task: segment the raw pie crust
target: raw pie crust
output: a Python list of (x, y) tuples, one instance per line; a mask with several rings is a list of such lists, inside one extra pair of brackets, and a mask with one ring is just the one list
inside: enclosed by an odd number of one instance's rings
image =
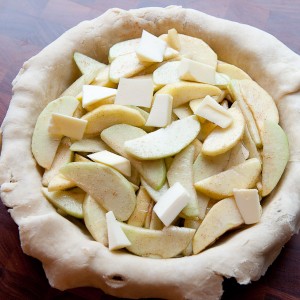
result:
[[(235, 277), (239, 283), (246, 284), (261, 277), (277, 256), (285, 243), (298, 231), (300, 223), (300, 150), (300, 57), (270, 35), (254, 28), (210, 16), (194, 10), (173, 6), (165, 8), (146, 8), (128, 11), (113, 8), (94, 20), (83, 22), (67, 32), (37, 55), (26, 62), (13, 83), (14, 94), (6, 117), (2, 125), (3, 133), (3, 146), (0, 164), (1, 197), (19, 228), (23, 252), (40, 260), (51, 285), (62, 290), (83, 286), (97, 287), (114, 296), (131, 298), (152, 297), (171, 299), (218, 299), (222, 294), (222, 285), (223, 277)], [(92, 240), (89, 235), (58, 214), (41, 194), (41, 171), (32, 156), (31, 149), (31, 136), (38, 116), (47, 103), (59, 96), (79, 75), (72, 58), (74, 51), (82, 52), (103, 62), (107, 62), (108, 50), (116, 42), (139, 37), (143, 28), (158, 36), (174, 26), (178, 32), (201, 38), (210, 45), (217, 54), (219, 59), (236, 65), (244, 70), (274, 97), (280, 112), (281, 125), (287, 134), (290, 142), (290, 159), (283, 177), (276, 189), (263, 203), (264, 208), (261, 223), (236, 232), (199, 255), (174, 259), (154, 259), (138, 257), (124, 252), (111, 252), (101, 244)]]

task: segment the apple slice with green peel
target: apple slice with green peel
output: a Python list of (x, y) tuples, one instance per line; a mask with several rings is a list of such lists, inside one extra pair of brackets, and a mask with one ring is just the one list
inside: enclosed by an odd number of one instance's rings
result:
[(155, 84), (160, 85), (164, 85), (180, 81), (179, 74), (178, 70), (181, 62), (179, 61), (171, 61), (173, 62), (168, 62), (164, 64), (158, 68), (153, 72), (153, 80)]
[(167, 173), (167, 177), (170, 187), (171, 187), (178, 182), (185, 188), (188, 193), (190, 198), (188, 203), (181, 212), (181, 216), (185, 218), (195, 218), (199, 216), (199, 212), (198, 201), (196, 191), (194, 186), (193, 171), (193, 161), (195, 148), (193, 145), (189, 145), (175, 156), (173, 161)]
[(217, 174), (225, 170), (225, 169), (228, 164), (229, 159), (230, 155), (230, 151), (229, 151), (222, 154), (215, 156), (207, 156), (201, 153), (198, 156), (195, 161), (193, 165), (194, 183)]
[(169, 258), (174, 257), (180, 254), (187, 246), (192, 239), (196, 229), (192, 229), (181, 227), (172, 226), (166, 227), (162, 230), (154, 230), (137, 227), (122, 223), (121, 224), (122, 228), (127, 237), (131, 241), (131, 246), (125, 248), (129, 251), (140, 256), (156, 258)]
[(245, 157), (243, 153), (242, 144), (241, 142), (238, 142), (237, 145), (232, 148), (230, 152), (230, 155), (228, 163), (225, 169), (227, 170), (230, 169), (235, 166), (245, 162), (246, 161)]
[(237, 67), (234, 65), (222, 62), (223, 63), (218, 63), (217, 68), (217, 72), (225, 74), (231, 78), (232, 79), (239, 79), (237, 80), (247, 79), (251, 80), (251, 77), (245, 72), (241, 69)]
[[(147, 122), (149, 115), (150, 114), (141, 108), (133, 105), (129, 105), (131, 106), (127, 106), (138, 111), (142, 116), (145, 120), (145, 124)], [(151, 126), (148, 126), (144, 125), (142, 126), (138, 126), (146, 132), (151, 132), (155, 130), (155, 127)]]
[(264, 127), (264, 122), (267, 120), (277, 123), (279, 122), (279, 115), (278, 110), (274, 101), (272, 97), (262, 88), (254, 81), (245, 79), (246, 80), (239, 80), (238, 82), (240, 89), (242, 95), (244, 100), (247, 104), (251, 111), (256, 122), (261, 138)]
[(153, 201), (158, 202), (162, 195), (169, 189), (169, 185), (167, 181), (165, 181), (165, 182), (160, 189), (156, 190), (153, 188), (142, 178), (141, 181), (142, 186), (144, 187), (150, 196)]
[(141, 227), (145, 226), (144, 225), (148, 210), (149, 206), (151, 202), (151, 198), (144, 187), (142, 186), (141, 186), (137, 194), (137, 200), (135, 209), (130, 217), (127, 222), (127, 224), (134, 226)]
[(208, 95), (213, 96), (218, 96), (222, 94), (221, 90), (217, 87), (212, 85), (199, 83), (191, 82), (180, 81), (180, 82), (171, 83), (166, 85), (161, 89), (156, 92), (156, 94), (170, 94), (173, 98), (173, 107), (175, 108), (195, 99), (203, 98)]
[(110, 104), (106, 104), (108, 105), (103, 105), (88, 113), (82, 117), (83, 120), (87, 120), (88, 122), (85, 133), (88, 135), (97, 135), (101, 133), (101, 131), (113, 125), (118, 124), (127, 124), (135, 126), (141, 126), (145, 125), (145, 120), (141, 114), (141, 113), (134, 109), (122, 105)]
[(279, 181), (283, 173), (289, 158), (289, 151), (288, 140), (286, 135), (280, 126), (275, 122), (269, 121), (265, 121), (264, 126), (263, 134), (262, 136), (264, 145), (262, 154), (263, 158), (262, 181), (262, 196), (268, 196), (275, 187)]
[(89, 195), (87, 194), (83, 202), (82, 209), (83, 207), (83, 214), (84, 222), (88, 230), (92, 236), (96, 241), (101, 243), (105, 246), (108, 246), (107, 226), (106, 221), (106, 215), (107, 211), (94, 199)]
[(118, 83), (121, 77), (122, 78), (128, 78), (133, 76), (145, 69), (149, 66), (155, 63), (153, 62), (141, 62), (138, 58), (135, 52), (131, 53), (129, 53), (116, 57), (112, 62), (110, 66), (109, 75), (109, 79), (113, 82)]
[(208, 136), (205, 140), (202, 147), (202, 154), (209, 155), (213, 156), (221, 154), (226, 152), (234, 147), (242, 138), (244, 133), (245, 123), (244, 117), (240, 111), (234, 107), (231, 107), (228, 111), (232, 117), (232, 121), (231, 125), (225, 128), (216, 127)]
[(254, 187), (258, 180), (259, 176), (261, 172), (261, 164), (259, 160), (255, 158), (252, 158), (239, 165), (235, 166), (232, 168), (207, 178), (199, 181), (195, 183), (195, 188), (199, 191), (214, 199), (220, 199), (234, 195), (233, 194), (233, 188), (241, 189), (245, 189)]
[(236, 101), (237, 105), (238, 106), (234, 106), (241, 111), (244, 117), (248, 127), (251, 136), (257, 147), (261, 147), (262, 143), (258, 128), (252, 113), (246, 102), (245, 102), (241, 93), (240, 88), (238, 84), (238, 81), (234, 80), (232, 80), (228, 86), (230, 94), (234, 101)]
[(126, 141), (130, 140), (146, 135), (145, 131), (137, 127), (132, 126), (125, 124), (119, 124), (110, 127), (102, 131), (101, 136), (102, 140), (108, 145), (115, 151), (124, 157), (130, 160), (131, 164), (140, 174), (144, 179), (153, 189), (158, 190), (162, 187), (165, 181), (166, 177), (166, 170), (164, 160), (139, 161), (131, 156), (125, 151), (124, 144)]
[(99, 70), (103, 69), (108, 65), (99, 62), (96, 60), (88, 56), (78, 52), (75, 52), (73, 56), (75, 62), (82, 74), (87, 74), (94, 70)]
[(244, 223), (239, 211), (233, 198), (227, 198), (220, 201), (213, 206), (210, 210), (205, 218), (202, 222), (197, 230), (193, 239), (193, 253), (197, 254), (213, 243), (221, 236), (226, 232), (235, 228), (236, 228)]
[(70, 116), (72, 116), (77, 107), (79, 102), (76, 98), (72, 97), (61, 97), (49, 103), (40, 114), (38, 118), (33, 132), (31, 149), (35, 159), (40, 166), (46, 169), (50, 169), (51, 166), (60, 143), (60, 138), (55, 139), (51, 137), (48, 131), (49, 124), (52, 117), (52, 113), (58, 113)]
[(101, 69), (103, 67), (96, 67), (98, 68), (93, 68), (88, 72), (84, 74), (80, 77), (64, 91), (61, 95), (61, 97), (64, 96), (70, 96), (77, 97), (80, 93), (81, 95), (83, 85), (88, 85), (94, 80)]
[(127, 141), (124, 145), (125, 149), (128, 153), (136, 158), (144, 160), (151, 160), (171, 156), (179, 152), (194, 140), (197, 136), (200, 130), (200, 124), (198, 121), (196, 116), (191, 116), (180, 120), (178, 120), (173, 122), (165, 128), (162, 128), (141, 137)]
[(137, 39), (132, 39), (119, 42), (113, 45), (109, 50), (109, 58), (108, 56), (109, 62), (111, 62), (116, 58), (119, 56), (134, 52), (135, 52), (135, 50), (138, 46), (140, 42), (141, 39), (139, 38), (135, 38)]
[(70, 150), (76, 152), (83, 152), (90, 153), (99, 152), (105, 150), (110, 151), (110, 148), (99, 138), (101, 137), (95, 137), (93, 138), (84, 138), (81, 140), (75, 142), (71, 144)]
[(262, 159), (260, 154), (258, 150), (257, 149), (256, 145), (253, 140), (249, 132), (247, 124), (246, 123), (245, 130), (243, 138), (243, 143), (248, 151), (249, 151), (249, 158), (256, 158), (260, 160), (262, 163)]
[(66, 177), (59, 173), (51, 179), (50, 183), (49, 181), (48, 190), (49, 192), (60, 191), (69, 189), (74, 188), (77, 186), (76, 183), (66, 178)]
[(108, 211), (113, 211), (117, 219), (121, 221), (124, 221), (128, 219), (134, 210), (136, 203), (136, 196), (133, 188), (129, 181), (117, 171), (103, 164), (90, 162), (74, 162), (66, 165), (60, 170), (63, 175), (77, 184), (81, 188), (84, 190)]
[(84, 200), (86, 193), (82, 190), (78, 188), (72, 189), (73, 190), (63, 191), (49, 192), (47, 188), (42, 188), (42, 192), (45, 197), (56, 207), (62, 210), (66, 213), (77, 218), (83, 218), (83, 215), (82, 204)]
[(52, 164), (50, 169), (46, 170), (45, 171), (42, 178), (42, 182), (43, 186), (48, 186), (50, 182), (55, 176), (59, 174), (59, 170), (63, 165), (72, 161), (73, 157), (73, 153), (70, 149), (71, 142), (69, 138), (65, 137), (64, 136), (61, 141), (56, 153)]

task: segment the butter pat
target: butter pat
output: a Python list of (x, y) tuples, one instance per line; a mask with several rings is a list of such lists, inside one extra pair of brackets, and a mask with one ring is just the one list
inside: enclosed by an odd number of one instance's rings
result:
[(136, 50), (136, 53), (139, 59), (139, 60), (149, 62), (162, 62), (164, 58), (164, 54), (167, 47), (167, 43), (164, 41), (144, 30), (143, 31), (142, 36), (139, 44)]
[(109, 250), (117, 250), (131, 245), (131, 243), (123, 231), (120, 224), (116, 219), (113, 212), (111, 211), (110, 211), (106, 213), (106, 222), (107, 226), (108, 238)]
[(52, 136), (57, 137), (65, 136), (78, 140), (82, 139), (83, 136), (87, 125), (87, 120), (84, 120), (57, 113), (52, 113), (52, 117), (50, 121), (50, 125), (49, 126), (48, 131)]
[(195, 113), (197, 115), (207, 120), (212, 122), (221, 127), (224, 128), (228, 127), (232, 122), (232, 118), (229, 112), (223, 107), (215, 101), (212, 97), (208, 96), (206, 96), (203, 101), (201, 101)]
[(131, 176), (131, 165), (129, 160), (119, 155), (118, 155), (106, 150), (105, 150), (91, 154), (88, 155), (89, 158), (96, 162), (102, 163), (112, 167), (113, 168), (117, 170), (121, 173), (126, 176)]
[(99, 86), (88, 85), (84, 85), (82, 91), (82, 107), (85, 108), (102, 100), (116, 95), (117, 91), (116, 89)]
[(173, 97), (167, 94), (159, 94), (155, 97), (149, 116), (145, 125), (148, 126), (160, 127), (164, 127), (171, 123), (172, 106), (173, 98)]
[(233, 192), (236, 203), (239, 210), (243, 219), (244, 219), (245, 224), (254, 224), (260, 221), (262, 210), (260, 203), (259, 195), (257, 190), (255, 189), (234, 189)]
[(168, 30), (167, 40), (169, 45), (173, 48), (177, 50), (180, 50), (181, 46), (180, 48), (180, 42), (178, 34), (175, 28)]
[(211, 84), (216, 84), (216, 72), (214, 68), (212, 66), (201, 63), (187, 58), (182, 58), (181, 63), (178, 70), (180, 79), (185, 80)]
[(129, 79), (125, 78), (121, 78), (119, 84), (115, 101), (115, 104), (124, 105), (132, 105), (150, 108), (152, 103), (153, 94), (154, 88), (153, 80), (151, 78), (147, 79), (142, 79), (138, 78), (138, 79), (131, 78)]
[(159, 218), (164, 224), (165, 226), (169, 226), (182, 210), (186, 206), (189, 201), (190, 197), (188, 193), (184, 187), (178, 182), (177, 182), (166, 191), (155, 205), (153, 209)]

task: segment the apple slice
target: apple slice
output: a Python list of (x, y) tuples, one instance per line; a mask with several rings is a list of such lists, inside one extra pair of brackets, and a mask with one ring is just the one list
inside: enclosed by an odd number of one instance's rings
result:
[(71, 144), (70, 150), (76, 152), (85, 152), (90, 153), (99, 152), (104, 150), (108, 150), (108, 152), (110, 148), (99, 138), (101, 137), (97, 137), (93, 138), (84, 138), (81, 140), (75, 142)]
[(42, 192), (45, 197), (56, 207), (62, 210), (66, 213), (77, 218), (83, 218), (83, 214), (82, 205), (84, 198), (86, 194), (85, 192), (78, 188), (73, 189), (68, 191), (63, 191), (49, 192), (47, 188), (42, 188)]
[(268, 195), (275, 187), (279, 181), (283, 173), (289, 158), (289, 153), (288, 140), (286, 135), (280, 126), (276, 122), (270, 121), (265, 121), (264, 125), (263, 136), (262, 134), (264, 144), (263, 149), (263, 159), (262, 182), (262, 196)]
[(262, 138), (262, 133), (264, 128), (264, 124), (265, 120), (268, 120), (277, 123), (279, 122), (279, 115), (278, 110), (274, 101), (272, 97), (262, 88), (254, 81), (245, 79), (238, 81), (239, 87), (244, 100), (252, 112), (261, 136)]
[(87, 120), (88, 122), (85, 133), (88, 135), (97, 135), (103, 130), (113, 125), (118, 124), (123, 124), (121, 123), (129, 124), (135, 126), (141, 126), (145, 125), (145, 120), (142, 116), (137, 110), (122, 105), (110, 104), (106, 104), (108, 105), (103, 105), (88, 113), (82, 117), (83, 120)]
[(229, 230), (236, 228), (244, 223), (239, 211), (233, 198), (227, 198), (220, 201), (212, 207), (205, 218), (200, 225), (195, 234), (193, 241), (193, 253), (197, 254), (213, 243), (222, 235)]
[(89, 73), (94, 70), (99, 70), (103, 69), (108, 65), (99, 62), (96, 60), (90, 57), (78, 52), (75, 52), (73, 56), (75, 62), (82, 74), (86, 74)]
[(108, 211), (112, 210), (118, 220), (124, 221), (128, 219), (134, 210), (136, 203), (136, 196), (132, 185), (120, 173), (109, 167), (100, 163), (86, 162), (76, 162), (65, 165), (60, 171), (65, 177), (73, 181), (84, 190)]
[(135, 38), (137, 39), (132, 39), (119, 42), (113, 45), (109, 50), (109, 58), (108, 56), (109, 62), (111, 62), (116, 58), (122, 55), (124, 55), (130, 53), (135, 52), (135, 50), (139, 44), (141, 39), (139, 38)]
[(180, 81), (180, 82), (171, 83), (166, 85), (161, 89), (156, 92), (156, 94), (170, 94), (173, 98), (173, 107), (175, 108), (184, 104), (191, 100), (196, 99), (203, 98), (208, 95), (213, 96), (217, 96), (221, 95), (221, 91), (218, 87), (207, 84)]
[(82, 209), (83, 207), (83, 214), (84, 222), (88, 230), (92, 236), (96, 241), (101, 243), (105, 246), (108, 246), (107, 226), (106, 221), (106, 216), (105, 216), (107, 211), (94, 199), (89, 195), (86, 195), (85, 200), (84, 198)]
[(196, 191), (194, 186), (193, 171), (193, 164), (195, 147), (193, 145), (189, 145), (175, 156), (173, 161), (167, 173), (167, 177), (170, 187), (179, 182), (189, 195), (189, 201), (187, 205), (183, 209), (180, 214), (187, 218), (195, 218), (199, 216), (199, 212), (198, 201)]
[(237, 145), (232, 148), (230, 152), (230, 157), (228, 163), (226, 167), (226, 169), (230, 169), (235, 166), (245, 162), (246, 160), (246, 159), (243, 153), (243, 147), (241, 142), (238, 142)]
[(124, 55), (116, 57), (112, 62), (110, 66), (109, 75), (109, 79), (113, 82), (118, 83), (121, 77), (122, 78), (128, 78), (133, 76), (145, 69), (147, 67), (155, 63), (153, 62), (141, 62), (138, 58), (135, 52), (131, 53), (125, 54)]
[(259, 176), (261, 172), (261, 164), (259, 160), (255, 158), (252, 158), (239, 165), (233, 167), (233, 168), (199, 181), (195, 183), (195, 188), (199, 191), (214, 199), (220, 199), (234, 195), (233, 194), (233, 188), (242, 189), (250, 188), (254, 187), (258, 180)]
[(232, 116), (232, 121), (231, 125), (225, 128), (216, 127), (208, 136), (205, 140), (202, 147), (202, 153), (206, 155), (210, 155), (212, 156), (221, 154), (226, 152), (234, 147), (242, 138), (244, 133), (245, 123), (244, 117), (240, 111), (234, 107), (231, 107), (227, 112)]
[(42, 178), (42, 182), (43, 186), (48, 186), (50, 181), (59, 173), (59, 169), (65, 164), (71, 162), (73, 158), (73, 153), (70, 149), (70, 146), (71, 142), (69, 138), (65, 137), (61, 140), (61, 141), (56, 153), (52, 164), (50, 169), (46, 170), (45, 171)]
[(246, 123), (245, 130), (243, 139), (243, 143), (249, 152), (249, 158), (256, 158), (262, 161), (261, 155), (257, 149), (256, 145), (253, 140), (248, 129), (248, 127)]
[(130, 225), (139, 227), (143, 227), (144, 225), (148, 210), (149, 206), (151, 202), (151, 198), (144, 187), (142, 186), (141, 186), (138, 192), (137, 197), (135, 210), (134, 210), (127, 223)]
[(32, 139), (32, 152), (36, 160), (39, 165), (46, 169), (50, 169), (53, 161), (61, 139), (53, 139), (50, 135), (48, 131), (49, 124), (52, 117), (52, 113), (60, 113), (66, 115), (72, 116), (77, 107), (79, 102), (76, 98), (72, 97), (61, 97), (49, 103), (44, 109), (39, 116), (36, 123), (33, 134)]
[(117, 83), (111, 81), (109, 77), (110, 69), (110, 65), (107, 65), (105, 68), (101, 69), (97, 75), (94, 79), (91, 84), (94, 85), (106, 87), (113, 88), (117, 88)]
[(160, 189), (157, 190), (153, 188), (142, 178), (141, 181), (142, 186), (144, 187), (150, 196), (153, 201), (158, 202), (162, 195), (169, 189), (169, 185), (167, 181), (165, 181), (165, 182)]
[(217, 68), (217, 72), (225, 74), (231, 78), (232, 79), (239, 79), (237, 80), (247, 79), (251, 80), (251, 77), (245, 72), (241, 69), (237, 67), (234, 65), (222, 62), (223, 63), (218, 63)]
[(48, 185), (48, 191), (51, 192), (66, 190), (71, 188), (75, 188), (77, 186), (75, 182), (69, 180), (64, 176), (62, 174), (58, 173), (58, 174), (54, 176), (51, 180)]
[(125, 150), (131, 155), (139, 159), (146, 160), (151, 160), (171, 156), (179, 152), (184, 148), (196, 138), (200, 130), (200, 124), (195, 116), (191, 116), (180, 120), (175, 121), (165, 128), (158, 129), (158, 130), (148, 134), (132, 140), (125, 142)]
[(158, 68), (153, 72), (153, 82), (158, 85), (164, 85), (180, 81), (179, 74), (178, 70), (181, 63), (180, 61), (171, 61), (173, 62), (168, 62), (164, 64)]
[(181, 227), (172, 226), (166, 227), (162, 230), (154, 230), (136, 227), (121, 223), (122, 228), (127, 237), (131, 241), (131, 246), (127, 247), (127, 250), (137, 255), (146, 257), (159, 258), (169, 258), (174, 257), (181, 253), (187, 246), (192, 239), (196, 230), (187, 228)]
[(146, 135), (145, 131), (139, 128), (125, 124), (119, 124), (110, 127), (102, 131), (101, 136), (102, 140), (107, 144), (115, 151), (124, 157), (130, 160), (131, 164), (140, 174), (145, 180), (153, 189), (158, 190), (161, 188), (165, 181), (166, 175), (166, 171), (165, 164), (163, 160), (140, 161), (136, 159), (131, 156), (125, 151), (124, 144), (126, 141), (130, 140)]

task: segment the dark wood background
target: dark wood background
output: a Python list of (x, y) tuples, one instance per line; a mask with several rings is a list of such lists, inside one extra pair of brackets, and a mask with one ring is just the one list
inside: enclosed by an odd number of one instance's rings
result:
[[(115, 7), (126, 9), (150, 6), (164, 6), (175, 4), (200, 10), (212, 15), (252, 25), (271, 33), (300, 55), (300, 0), (215, 0), (181, 1), (111, 0), (107, 1), (87, 0), (0, 0), (0, 123), (3, 120), (11, 98), (11, 83), (24, 62), (71, 27), (83, 20), (94, 18), (110, 8)], [(76, 289), (63, 292), (50, 288), (40, 263), (36, 260), (23, 254), (20, 247), (17, 227), (1, 202), (0, 207), (0, 299), (107, 299), (117, 299), (106, 295), (100, 290), (89, 288)], [(293, 300), (300, 299), (300, 235), (293, 237), (286, 245), (277, 259), (265, 275), (259, 281), (246, 286), (239, 286), (233, 279), (225, 280), (224, 284), (225, 292), (222, 299), (267, 300)]]

